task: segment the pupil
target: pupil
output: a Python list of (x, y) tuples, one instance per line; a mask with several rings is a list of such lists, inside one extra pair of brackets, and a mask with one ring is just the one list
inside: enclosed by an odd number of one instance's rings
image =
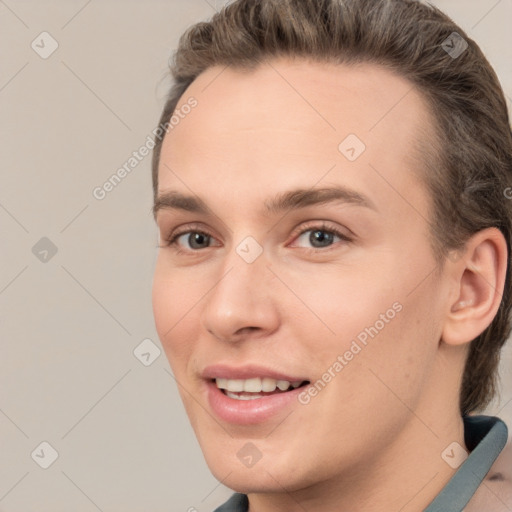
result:
[(201, 243), (205, 243), (206, 240), (207, 242), (208, 236), (205, 235), (200, 233), (194, 233), (190, 235), (189, 236), (190, 247), (198, 247), (194, 245), (197, 241), (201, 249)]

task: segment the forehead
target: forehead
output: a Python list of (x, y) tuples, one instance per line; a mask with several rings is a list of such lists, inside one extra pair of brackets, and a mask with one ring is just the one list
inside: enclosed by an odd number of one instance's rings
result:
[[(432, 124), (426, 103), (419, 91), (408, 81), (379, 66), (370, 63), (352, 65), (281, 59), (268, 62), (251, 71), (220, 67), (210, 68), (198, 77), (186, 91), (177, 106), (177, 112), (193, 96), (198, 105), (168, 132), (163, 142), (159, 175), (159, 189), (180, 188), (186, 192), (176, 176), (185, 176), (194, 192), (204, 193), (206, 183), (228, 193), (234, 188), (242, 194), (254, 195), (259, 190), (263, 199), (270, 183), (276, 191), (288, 189), (292, 179), (294, 185), (313, 186), (327, 173), (330, 181), (372, 192), (377, 182), (390, 179), (396, 189), (409, 189), (412, 183), (417, 189), (419, 185), (412, 171), (422, 167), (414, 148), (418, 140), (429, 135)], [(411, 197), (411, 201), (422, 202), (422, 198)]]

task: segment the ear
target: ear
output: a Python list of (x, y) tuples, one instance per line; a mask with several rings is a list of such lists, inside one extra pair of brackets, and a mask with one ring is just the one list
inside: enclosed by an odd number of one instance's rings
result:
[(460, 345), (471, 341), (478, 336), (490, 325), (496, 314), (500, 305), (504, 288), (508, 258), (507, 243), (501, 231), (496, 228), (488, 228), (474, 234), (468, 241), (458, 260), (449, 264), (449, 269), (454, 283), (451, 298), (448, 304), (449, 309), (442, 332), (442, 341), (451, 345)]

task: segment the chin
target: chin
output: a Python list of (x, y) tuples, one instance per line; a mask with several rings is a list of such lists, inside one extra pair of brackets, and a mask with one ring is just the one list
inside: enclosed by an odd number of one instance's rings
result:
[(271, 493), (282, 492), (284, 487), (289, 491), (293, 491), (301, 487), (297, 482), (292, 482), (287, 478), (285, 474), (277, 473), (271, 470), (269, 471), (262, 465), (258, 470), (256, 467), (245, 469), (235, 468), (227, 469), (224, 464), (222, 468), (210, 467), (213, 476), (224, 485), (236, 492), (247, 494), (252, 493)]
[(303, 489), (317, 482), (319, 473), (314, 476), (314, 472), (304, 473), (300, 459), (295, 461), (284, 460), (283, 454), (273, 457), (265, 455), (251, 466), (246, 466), (236, 455), (236, 451), (232, 449), (224, 450), (214, 449), (210, 451), (203, 450), (206, 462), (213, 476), (221, 483), (234, 491), (246, 494), (251, 493), (269, 493), (282, 492), (284, 487), (289, 492)]

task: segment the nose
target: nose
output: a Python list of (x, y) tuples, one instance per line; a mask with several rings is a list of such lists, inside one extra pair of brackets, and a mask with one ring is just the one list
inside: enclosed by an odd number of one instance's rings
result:
[(212, 288), (205, 298), (201, 321), (204, 328), (215, 337), (226, 342), (239, 342), (248, 338), (255, 338), (268, 336), (279, 327), (279, 317), (277, 305), (275, 275), (267, 268), (268, 262), (264, 252), (255, 260), (249, 263), (242, 258), (233, 248), (220, 267)]

